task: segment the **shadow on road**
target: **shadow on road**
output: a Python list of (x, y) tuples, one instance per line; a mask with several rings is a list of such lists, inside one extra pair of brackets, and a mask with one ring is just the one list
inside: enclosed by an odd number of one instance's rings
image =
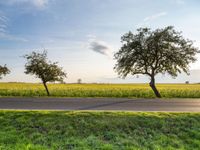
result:
[(113, 105), (125, 103), (132, 101), (133, 100), (125, 100), (127, 101), (114, 102), (101, 104), (97, 104), (92, 106), (82, 107), (77, 110), (82, 110), (95, 109), (101, 107), (112, 106)]

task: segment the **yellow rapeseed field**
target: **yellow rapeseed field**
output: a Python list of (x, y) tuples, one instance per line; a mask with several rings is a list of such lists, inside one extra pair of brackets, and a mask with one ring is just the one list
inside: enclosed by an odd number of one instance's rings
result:
[[(155, 98), (154, 94), (148, 84), (48, 84), (49, 90), (51, 94), (52, 97), (128, 97), (149, 98)], [(26, 83), (0, 83), (0, 96), (14, 96), (33, 97), (46, 96), (46, 92), (42, 84)], [(157, 86), (163, 97), (170, 98), (174, 97), (179, 98), (200, 98), (200, 84), (157, 84)]]

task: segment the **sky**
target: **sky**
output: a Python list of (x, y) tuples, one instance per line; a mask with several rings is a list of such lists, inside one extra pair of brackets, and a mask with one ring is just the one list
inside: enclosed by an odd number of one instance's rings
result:
[[(52, 61), (58, 61), (60, 66), (67, 72), (67, 79), (64, 81), (68, 83), (76, 82), (80, 77), (83, 82), (90, 83), (144, 83), (149, 82), (149, 78), (145, 76), (139, 76), (139, 78), (133, 76), (129, 76), (125, 79), (120, 79), (117, 74), (113, 69), (116, 62), (113, 58), (113, 54), (119, 50), (121, 45), (121, 36), (130, 31), (135, 32), (137, 28), (144, 27), (148, 27), (153, 29), (166, 27), (170, 25), (174, 26), (177, 31), (182, 31), (183, 36), (193, 41), (195, 46), (200, 48), (200, 0), (0, 0), (0, 65), (7, 64), (11, 71), (11, 73), (3, 78), (1, 82), (40, 82), (33, 76), (24, 74), (24, 65), (26, 61), (22, 56), (33, 51), (41, 52), (45, 49), (48, 53), (48, 58)], [(181, 74), (175, 79), (167, 75), (160, 75), (156, 76), (156, 81), (160, 83), (183, 83), (187, 81), (194, 83), (200, 82), (200, 55), (197, 55), (198, 61), (190, 66), (191, 75)]]

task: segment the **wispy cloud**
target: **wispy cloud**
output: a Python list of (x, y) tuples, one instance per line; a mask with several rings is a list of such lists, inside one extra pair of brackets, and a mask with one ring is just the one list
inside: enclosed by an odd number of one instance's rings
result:
[(27, 40), (23, 38), (19, 37), (9, 34), (8, 30), (9, 18), (8, 18), (2, 13), (0, 13), (0, 39), (8, 40), (13, 41), (19, 41), (26, 42)]
[(159, 18), (163, 16), (166, 16), (167, 14), (167, 12), (159, 12), (161, 13), (154, 14), (145, 18), (144, 19), (143, 21), (145, 22), (154, 20)]
[(167, 12), (160, 12), (155, 14), (154, 14), (150, 16), (145, 17), (141, 22), (136, 25), (136, 27), (140, 28), (142, 26), (149, 26), (149, 24), (153, 21), (158, 19), (167, 15)]
[(13, 35), (7, 34), (9, 33), (0, 33), (0, 39), (9, 40), (10, 41), (14, 41), (27, 42), (28, 40), (24, 38)]
[(113, 50), (112, 46), (106, 43), (105, 41), (97, 40), (95, 36), (90, 36), (92, 35), (88, 36), (88, 37), (92, 37), (89, 39), (89, 49), (93, 50), (93, 51), (98, 53), (109, 57), (110, 58), (111, 58)]
[(33, 0), (33, 4), (38, 7), (42, 8), (46, 6), (47, 5), (49, 1), (47, 0)]
[(177, 4), (182, 4), (180, 5), (185, 4), (185, 1), (183, 0), (175, 0), (176, 5)]
[(5, 14), (0, 13), (0, 34), (6, 33), (8, 22), (9, 19), (4, 15)]
[(48, 4), (49, 0), (7, 0), (2, 3), (4, 4), (12, 5), (17, 4), (25, 4), (32, 5), (40, 9), (43, 8)]

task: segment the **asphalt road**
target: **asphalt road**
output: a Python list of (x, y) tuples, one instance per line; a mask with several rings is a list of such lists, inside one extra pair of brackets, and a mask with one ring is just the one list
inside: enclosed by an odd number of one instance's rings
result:
[(11, 109), (34, 110), (109, 110), (132, 111), (158, 111), (179, 112), (200, 112), (200, 99), (130, 99), (122, 98), (124, 99), (114, 98), (0, 98), (0, 109)]

